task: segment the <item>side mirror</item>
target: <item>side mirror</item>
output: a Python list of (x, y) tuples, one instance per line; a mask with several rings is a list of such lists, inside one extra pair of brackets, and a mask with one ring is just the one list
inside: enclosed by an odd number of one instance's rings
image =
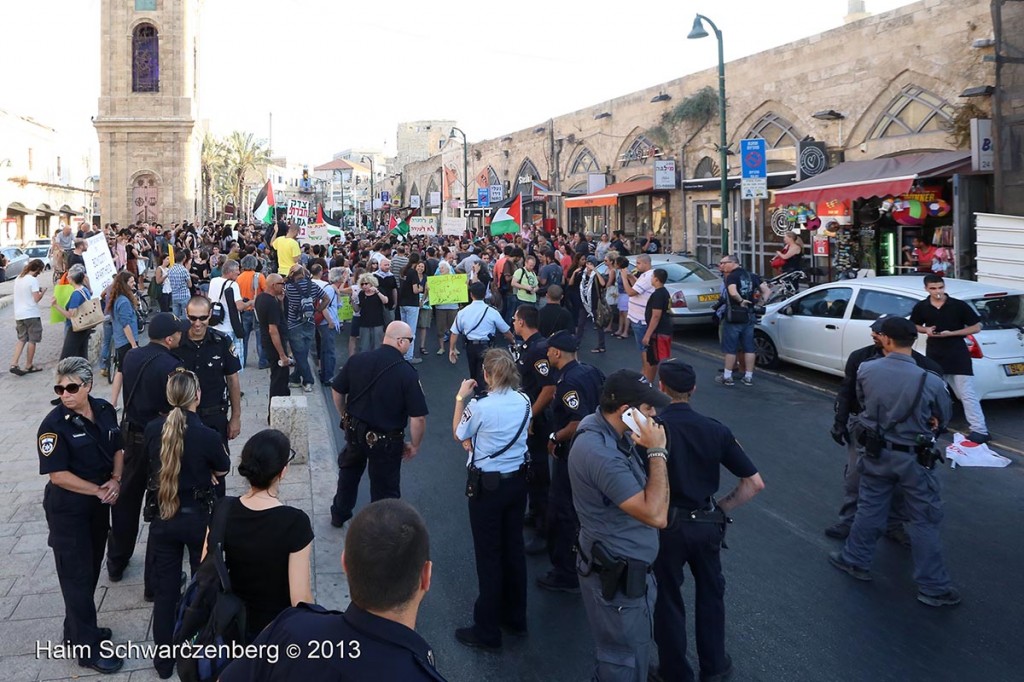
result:
[(794, 313), (793, 308), (791, 305), (783, 308), (780, 312), (782, 314), (788, 316), (792, 316)]

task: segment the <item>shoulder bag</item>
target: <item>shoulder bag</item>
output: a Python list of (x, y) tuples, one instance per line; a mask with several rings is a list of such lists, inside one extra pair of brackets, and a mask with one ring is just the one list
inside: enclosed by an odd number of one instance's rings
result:
[(90, 297), (75, 309), (71, 316), (72, 331), (78, 332), (90, 330), (100, 325), (104, 322), (104, 315), (101, 304), (100, 299), (91, 296)]

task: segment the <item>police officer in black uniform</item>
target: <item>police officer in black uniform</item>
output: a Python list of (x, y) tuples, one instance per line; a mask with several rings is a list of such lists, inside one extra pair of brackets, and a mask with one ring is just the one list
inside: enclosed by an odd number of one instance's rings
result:
[[(731, 660), (725, 651), (724, 579), (721, 568), (720, 551), (725, 533), (728, 512), (748, 501), (765, 487), (760, 475), (727, 426), (694, 411), (689, 403), (696, 387), (696, 374), (689, 364), (670, 358), (659, 365), (660, 388), (672, 401), (658, 414), (668, 436), (667, 467), (670, 495), (668, 527), (660, 531), (660, 549), (653, 567), (658, 586), (654, 618), (654, 635), (659, 653), (661, 678), (667, 682), (679, 681), (692, 682), (696, 677), (686, 657), (687, 642), (685, 606), (681, 592), (685, 566), (689, 565), (695, 584), (695, 631), (701, 681), (725, 679), (731, 672)], [(740, 480), (737, 487), (720, 500), (715, 500), (722, 465)]]
[[(107, 569), (111, 582), (119, 582), (134, 551), (139, 528), (140, 513), (149, 475), (148, 460), (144, 445), (144, 429), (150, 421), (170, 411), (165, 392), (167, 376), (182, 364), (170, 351), (178, 345), (186, 324), (169, 313), (158, 313), (151, 321), (149, 327), (150, 344), (130, 350), (124, 359), (122, 388), (124, 412), (122, 427), (125, 455), (124, 477), (120, 499), (112, 510), (110, 535), (107, 550)], [(153, 595), (151, 585), (146, 586), (146, 595)]]
[[(254, 641), (255, 645), (273, 644), (283, 654), (292, 646), (299, 646), (298, 657), (279, 655), (277, 660), (242, 658), (236, 660), (221, 674), (220, 682), (286, 682), (292, 680), (330, 680), (340, 682), (371, 680), (413, 682), (445, 682), (434, 666), (434, 655), (428, 644), (415, 630), (418, 608), (430, 587), (432, 564), (429, 557), (429, 537), (422, 518), (409, 504), (391, 498), (370, 504), (356, 515), (347, 533), (341, 562), (348, 579), (352, 601), (344, 613), (304, 603), (284, 611), (262, 631)], [(381, 552), (382, 547), (392, 551)]]
[(568, 471), (568, 455), (572, 439), (580, 420), (597, 409), (605, 377), (598, 368), (577, 361), (578, 339), (569, 331), (561, 330), (548, 337), (548, 362), (559, 375), (552, 404), (551, 431), (548, 435), (548, 451), (552, 458), (552, 471), (548, 505), (548, 527), (549, 555), (553, 568), (548, 574), (537, 579), (538, 587), (552, 591), (579, 593), (579, 582), (573, 550), (579, 524), (573, 503)]
[(513, 319), (513, 330), (518, 337), (524, 340), (524, 344), (515, 346), (514, 356), (522, 378), (522, 391), (531, 399), (533, 415), (527, 441), (529, 456), (529, 516), (537, 534), (526, 546), (527, 554), (541, 554), (547, 550), (546, 527), (550, 473), (548, 451), (548, 436), (551, 432), (549, 406), (554, 396), (557, 373), (550, 365), (547, 355), (548, 343), (538, 330), (538, 310), (534, 305), (525, 304), (518, 307)]
[[(203, 296), (195, 296), (187, 303), (186, 312), (189, 324), (188, 332), (182, 336), (181, 341), (173, 352), (181, 361), (183, 366), (198, 375), (201, 388), (201, 403), (196, 411), (202, 423), (218, 432), (225, 446), (239, 434), (241, 417), (240, 401), (241, 397), (239, 374), (242, 366), (230, 337), (218, 330), (209, 328), (211, 305), (210, 300)], [(223, 481), (218, 487), (221, 497), (223, 493)]]
[[(404, 353), (413, 342), (413, 332), (407, 323), (397, 321), (389, 324), (385, 332), (382, 347), (361, 353), (347, 361), (332, 382), (333, 399), (346, 435), (346, 445), (339, 455), (339, 476), (336, 494), (331, 507), (331, 522), (334, 527), (340, 527), (351, 518), (357, 499), (359, 483), (364, 470), (369, 467), (371, 501), (400, 497), (400, 472), (402, 459), (412, 459), (417, 454), (425, 432), (427, 407), (416, 369), (404, 359)], [(410, 427), (410, 442), (404, 441), (404, 431), (407, 421)]]
[(65, 606), (64, 640), (73, 645), (87, 647), (80, 651), (79, 664), (104, 673), (114, 673), (124, 665), (120, 658), (100, 656), (100, 641), (111, 639), (111, 630), (98, 627), (94, 594), (98, 582), (109, 521), (110, 506), (119, 502), (123, 468), (122, 440), (115, 409), (107, 401), (90, 396), (93, 381), (92, 368), (85, 358), (71, 356), (58, 362), (54, 390), (62, 401), (43, 420), (38, 428), (37, 443), (41, 474), (48, 474), (50, 479), (44, 490), (43, 505), (49, 530), (48, 544), (53, 549), (57, 574)]

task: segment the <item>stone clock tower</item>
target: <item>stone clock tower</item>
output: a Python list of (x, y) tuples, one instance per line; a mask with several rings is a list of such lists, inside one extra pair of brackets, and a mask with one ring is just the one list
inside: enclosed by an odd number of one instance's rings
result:
[(174, 222), (195, 220), (200, 214), (200, 154), (202, 135), (196, 123), (198, 103), (197, 63), (198, 57), (198, 17), (201, 0), (101, 0), (101, 88), (98, 114), (94, 119), (100, 146), (100, 202), (102, 223), (117, 222), (123, 227), (135, 222), (158, 222), (168, 227)]

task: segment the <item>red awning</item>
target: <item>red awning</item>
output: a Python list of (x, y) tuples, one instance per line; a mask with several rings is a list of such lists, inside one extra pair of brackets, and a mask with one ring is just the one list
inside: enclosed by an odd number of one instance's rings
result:
[(582, 196), (566, 198), (565, 202), (566, 208), (577, 208), (616, 205), (620, 196), (651, 193), (653, 189), (653, 179), (646, 179), (612, 184), (594, 193)]
[(895, 157), (843, 163), (818, 175), (775, 192), (773, 202), (777, 204), (803, 204), (824, 202), (829, 200), (848, 201), (873, 197), (895, 196), (908, 192), (918, 179), (949, 174), (970, 168), (970, 152), (955, 151), (907, 154)]

